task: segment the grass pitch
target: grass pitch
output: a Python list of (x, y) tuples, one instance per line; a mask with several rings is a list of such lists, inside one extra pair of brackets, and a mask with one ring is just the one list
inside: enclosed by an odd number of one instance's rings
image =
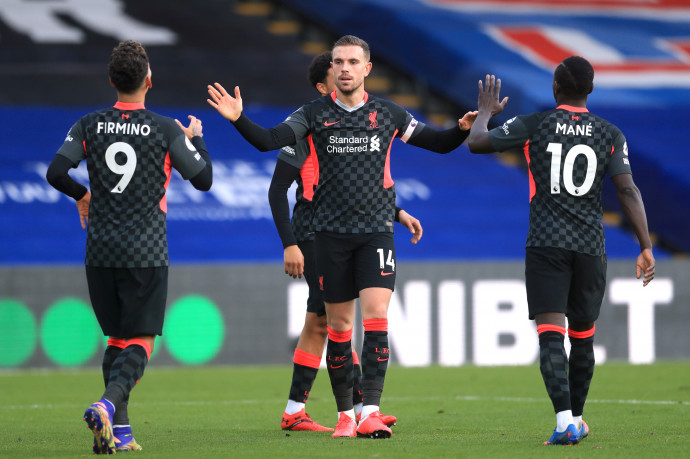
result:
[[(670, 362), (639, 366), (611, 363), (597, 366), (584, 416), (591, 429), (590, 436), (579, 445), (570, 447), (540, 445), (549, 438), (556, 421), (537, 366), (523, 367), (389, 368), (381, 409), (384, 413), (397, 415), (399, 421), (388, 440), (334, 439), (326, 432), (284, 432), (278, 427), (289, 389), (291, 366), (259, 367), (201, 367), (157, 368), (154, 361), (132, 394), (129, 410), (135, 436), (144, 451), (123, 453), (126, 457), (203, 458), (214, 457), (251, 458), (542, 458), (690, 458), (690, 362)], [(0, 457), (90, 457), (92, 436), (80, 417), (87, 406), (101, 396), (103, 386), (99, 368), (69, 371), (0, 371)], [(321, 370), (306, 409), (317, 422), (333, 426), (337, 418), (326, 370)]]

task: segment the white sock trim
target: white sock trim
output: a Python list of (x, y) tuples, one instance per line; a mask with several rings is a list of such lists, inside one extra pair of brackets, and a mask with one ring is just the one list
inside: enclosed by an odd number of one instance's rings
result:
[(556, 413), (557, 417), (557, 432), (561, 432), (565, 431), (570, 424), (574, 424), (573, 418), (571, 410), (566, 410)]
[(344, 413), (350, 417), (353, 421), (356, 419), (354, 408), (347, 411), (339, 412), (338, 413), (338, 420), (340, 417), (340, 413)]
[(361, 416), (361, 421), (363, 421), (372, 413), (373, 413), (380, 410), (378, 405), (364, 405), (362, 409)]
[(285, 409), (285, 411), (288, 415), (292, 415), (300, 411), (305, 408), (305, 403), (297, 402), (292, 400), (288, 400), (287, 405)]
[(581, 429), (582, 425), (582, 415), (578, 416), (573, 416), (573, 422), (578, 430)]

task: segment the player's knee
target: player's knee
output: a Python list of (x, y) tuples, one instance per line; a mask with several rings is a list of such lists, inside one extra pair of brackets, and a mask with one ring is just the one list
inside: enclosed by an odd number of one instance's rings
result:
[(346, 317), (331, 317), (328, 322), (331, 329), (340, 332), (351, 330), (353, 326), (353, 321)]
[(302, 336), (309, 339), (318, 340), (324, 342), (328, 335), (327, 328), (327, 323), (325, 315), (323, 318), (318, 318), (318, 320), (307, 321), (304, 326)]
[(368, 319), (387, 319), (388, 304), (377, 304), (371, 305), (371, 304), (363, 308), (362, 312), (363, 318)]

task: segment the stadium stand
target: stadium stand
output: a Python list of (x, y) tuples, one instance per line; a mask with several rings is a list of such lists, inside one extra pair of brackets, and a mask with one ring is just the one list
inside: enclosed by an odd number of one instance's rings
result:
[[(254, 151), (217, 113), (207, 107), (205, 85), (218, 80), (228, 87), (241, 86), (247, 113), (263, 126), (277, 124), (296, 107), (316, 95), (306, 82), (306, 69), (312, 54), (328, 48), (333, 39), (344, 32), (359, 34), (373, 44), (375, 72), (367, 83), (369, 91), (385, 94), (414, 112), (416, 116), (442, 125), (476, 103), (476, 75), (493, 70), (508, 81), (535, 81), (534, 86), (548, 87), (548, 71), (531, 69), (538, 77), (519, 73), (511, 53), (495, 46), (496, 61), (511, 65), (496, 67), (478, 56), (486, 53), (483, 42), (462, 41), (455, 47), (436, 10), (423, 2), (343, 0), (330, 6), (320, 17), (313, 1), (97, 1), (91, 8), (42, 11), (57, 22), (53, 35), (23, 26), (17, 12), (0, 9), (0, 82), (13, 90), (0, 93), (0, 123), (23, 127), (20, 133), (0, 139), (0, 211), (6, 224), (0, 228), (0, 264), (83, 263), (84, 233), (74, 227), (73, 203), (54, 194), (42, 178), (46, 167), (73, 121), (88, 110), (112, 104), (114, 95), (107, 82), (105, 61), (113, 45), (122, 38), (139, 38), (147, 44), (153, 68), (154, 87), (146, 104), (165, 114), (183, 119), (189, 112), (201, 116), (209, 152), (213, 155), (215, 180), (211, 194), (199, 198), (174, 176), (168, 196), (171, 258), (175, 262), (276, 261), (281, 256), (280, 244), (269, 214), (266, 194), (275, 156)], [(424, 223), (423, 242), (412, 248), (404, 231), (397, 231), (399, 256), (412, 260), (522, 259), (527, 228), (528, 186), (523, 169), (506, 165), (495, 156), (471, 156), (464, 146), (447, 157), (424, 152), (397, 141), (391, 163), (400, 204)], [(678, 198), (662, 201), (669, 191), (683, 197), (682, 182), (672, 182), (640, 151), (636, 180), (643, 190), (650, 212), (650, 226), (661, 234), (665, 217), (687, 234), (688, 216), (668, 209)], [(607, 224), (609, 258), (630, 257), (639, 250), (629, 232)], [(529, 85), (507, 84), (514, 110), (550, 104)], [(620, 124), (633, 144), (646, 151), (657, 147), (644, 130)], [(662, 134), (675, 143), (670, 116), (661, 109), (653, 113), (669, 123)], [(462, 34), (481, 35), (473, 18), (464, 18)], [(612, 109), (611, 116), (625, 118), (628, 108)], [(383, 15), (390, 24), (383, 30), (373, 26)], [(109, 22), (120, 21), (118, 30), (103, 30)], [(668, 167), (689, 181), (682, 167)], [(640, 181), (655, 177), (658, 189)], [(473, 50), (471, 57), (454, 49)], [(83, 179), (83, 168), (74, 175)], [(669, 256), (662, 249), (656, 257)]]
[(178, 107), (206, 107), (206, 85), (219, 79), (241, 85), (246, 99), (275, 106), (292, 107), (314, 95), (306, 82), (305, 69), (312, 58), (300, 50), (298, 38), (288, 35), (277, 35), (267, 32), (265, 19), (260, 10), (242, 9), (235, 1), (207, 1), (195, 2), (156, 0), (97, 0), (88, 6), (75, 1), (57, 2), (17, 2), (0, 7), (0, 84), (13, 89), (0, 93), (0, 105), (63, 106), (99, 106), (113, 99), (112, 88), (102, 82), (107, 76), (107, 60), (114, 45), (120, 40), (135, 39), (144, 43), (152, 63), (154, 86), (147, 100), (152, 105)]
[[(681, 134), (684, 130), (684, 115), (690, 107), (690, 48), (688, 44), (690, 8), (672, 0), (663, 0), (643, 5), (638, 2), (522, 1), (421, 0), (400, 2), (396, 0), (344, 0), (321, 9), (319, 0), (281, 0), (276, 3), (289, 7), (304, 20), (320, 24), (336, 34), (353, 33), (369, 41), (377, 58), (381, 56), (434, 91), (461, 106), (470, 107), (476, 104), (475, 84), (485, 73), (495, 73), (504, 80), (504, 94), (512, 98), (500, 121), (519, 114), (542, 110), (554, 104), (549, 90), (553, 67), (570, 54), (583, 54), (595, 63), (595, 94), (590, 101), (590, 108), (619, 126), (627, 136), (638, 186), (645, 197), (651, 229), (656, 232), (662, 245), (674, 251), (689, 252), (690, 214), (678, 208), (677, 204), (690, 197), (690, 166)], [(611, 210), (618, 207), (610, 188), (605, 195), (605, 206)], [(380, 26), (383, 17), (387, 27)]]

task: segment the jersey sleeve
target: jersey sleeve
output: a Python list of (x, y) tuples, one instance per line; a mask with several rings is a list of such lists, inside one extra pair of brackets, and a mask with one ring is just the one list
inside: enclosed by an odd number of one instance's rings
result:
[(518, 116), (508, 120), (501, 126), (491, 129), (488, 133), (488, 137), (491, 144), (495, 151), (500, 152), (516, 148), (522, 148), (529, 138), (529, 118), (526, 116)]
[(287, 117), (283, 123), (288, 125), (293, 130), (295, 137), (298, 141), (306, 137), (311, 131), (309, 119), (310, 119), (310, 103), (301, 107)]
[(293, 146), (288, 146), (284, 147), (279, 151), (278, 158), (295, 167), (301, 169), (310, 153), (308, 142), (305, 138)]
[(293, 165), (283, 161), (279, 154), (279, 160), (277, 161), (269, 189), (268, 198), (274, 222), (284, 248), (292, 245), (296, 245), (297, 241), (291, 224), (289, 204), (287, 196), (288, 189), (294, 181), (298, 179), (300, 172), (299, 168), (293, 166)]
[(399, 128), (396, 136), (406, 143), (420, 133), (426, 125), (422, 122), (415, 119), (413, 115), (409, 113), (406, 109), (394, 103), (389, 102), (389, 108), (393, 114), (394, 119)]
[(69, 159), (75, 166), (86, 157), (86, 152), (84, 146), (84, 135), (81, 120), (78, 120), (71, 128), (66, 137), (62, 146), (58, 149), (57, 154), (61, 155)]
[(404, 128), (400, 130), (399, 136), (403, 142), (408, 143), (409, 140), (413, 138), (421, 132), (425, 128), (426, 124), (422, 122), (415, 119), (411, 114), (407, 113), (407, 115), (404, 124)]
[(193, 144), (186, 136), (182, 130), (174, 123), (168, 126), (169, 132), (172, 139), (168, 151), (170, 156), (170, 160), (173, 167), (180, 172), (181, 175), (186, 181), (198, 174), (206, 165), (206, 163)]
[(621, 131), (617, 128), (615, 128), (613, 146), (613, 150), (611, 154), (611, 159), (608, 168), (609, 176), (614, 177), (612, 176), (623, 174), (630, 174), (632, 173), (629, 161), (627, 142)]

